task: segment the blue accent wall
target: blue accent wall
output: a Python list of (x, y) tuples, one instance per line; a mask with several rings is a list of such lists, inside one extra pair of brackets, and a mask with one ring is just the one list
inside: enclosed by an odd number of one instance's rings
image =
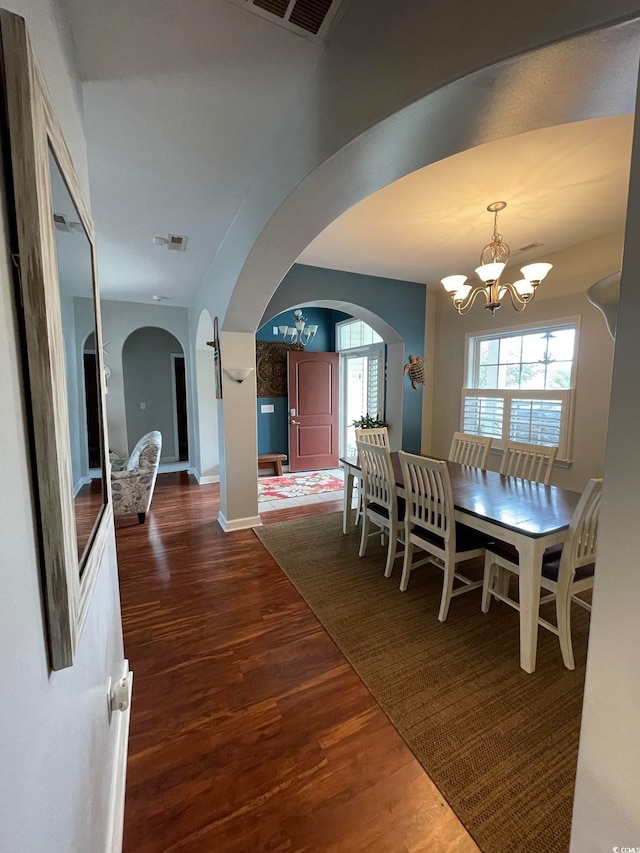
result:
[[(274, 315), (287, 306), (311, 303), (322, 300), (348, 303), (362, 307), (386, 321), (404, 341), (406, 362), (410, 354), (424, 356), (426, 288), (423, 284), (296, 264), (284, 278), (266, 309), (264, 319)], [(402, 413), (402, 446), (406, 451), (419, 453), (421, 446), (422, 412), (422, 384), (415, 391), (411, 386), (409, 378), (405, 376)], [(387, 411), (385, 415), (388, 421), (397, 419), (397, 413)], [(293, 315), (293, 311), (285, 312), (283, 323), (288, 322)], [(304, 308), (303, 313), (310, 318), (312, 310), (322, 310)], [(341, 319), (350, 316), (334, 312)], [(268, 326), (276, 324), (269, 321)]]
[[(288, 453), (288, 401), (286, 397), (258, 397), (257, 405), (258, 454), (274, 453)], [(350, 315), (335, 310), (311, 307), (304, 307), (303, 313), (308, 325), (317, 324), (318, 330), (312, 341), (304, 348), (309, 351), (320, 352), (335, 352), (335, 324), (341, 320), (348, 319)], [(293, 310), (288, 310), (271, 318), (260, 327), (256, 333), (256, 341), (283, 341), (282, 336), (273, 334), (273, 327), (281, 325), (294, 326), (294, 314)], [(274, 406), (274, 413), (261, 413), (262, 404), (270, 404)]]

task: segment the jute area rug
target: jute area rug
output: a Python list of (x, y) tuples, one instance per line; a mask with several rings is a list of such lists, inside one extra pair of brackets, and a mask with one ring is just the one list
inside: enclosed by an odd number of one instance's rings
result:
[(390, 580), (383, 577), (385, 552), (377, 537), (371, 538), (366, 558), (358, 558), (359, 529), (343, 537), (339, 513), (263, 526), (255, 531), (356, 671), (484, 853), (512, 853), (518, 851), (553, 853), (568, 850), (589, 621), (587, 613), (576, 607), (572, 615), (576, 671), (564, 670), (557, 637), (540, 628), (536, 672), (530, 676), (519, 668), (518, 612), (494, 600), (488, 615), (480, 613), (480, 589), (453, 599), (446, 623), (437, 622), (443, 574), (430, 564), (413, 572), (407, 592), (399, 592), (400, 560)]

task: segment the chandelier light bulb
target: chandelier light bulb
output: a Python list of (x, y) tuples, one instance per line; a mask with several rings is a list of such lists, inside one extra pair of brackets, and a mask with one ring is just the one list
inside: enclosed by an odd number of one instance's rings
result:
[(440, 280), (445, 289), (449, 293), (454, 293), (460, 289), (465, 283), (467, 279), (467, 276), (461, 275), (450, 275)]
[(494, 282), (498, 280), (506, 264), (498, 261), (493, 263), (484, 264), (474, 270), (478, 276), (485, 284)]
[(524, 278), (536, 285), (543, 280), (552, 268), (552, 264), (541, 262), (539, 263), (532, 263), (521, 268), (521, 272)]

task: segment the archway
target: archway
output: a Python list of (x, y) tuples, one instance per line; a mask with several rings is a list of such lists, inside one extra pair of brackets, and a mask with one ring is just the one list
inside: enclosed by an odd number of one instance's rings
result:
[(185, 355), (181, 344), (172, 333), (157, 327), (142, 327), (131, 333), (125, 341), (122, 350), (125, 415), (128, 436), (134, 444), (139, 437), (152, 430), (160, 430), (163, 440), (162, 461), (172, 463), (188, 463), (189, 456), (188, 435)]

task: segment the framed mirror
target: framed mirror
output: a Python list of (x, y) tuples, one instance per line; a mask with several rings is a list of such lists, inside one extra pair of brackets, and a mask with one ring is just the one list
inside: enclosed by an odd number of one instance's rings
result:
[(104, 374), (94, 229), (69, 153), (53, 113), (22, 18), (0, 9), (0, 29), (4, 79), (3, 164), (14, 200), (9, 206), (16, 277), (16, 308), (23, 330), (23, 374), (28, 393), (35, 505), (41, 544), (43, 587), (51, 667), (56, 670), (72, 665), (76, 649), (113, 520), (109, 499), (104, 404)]

